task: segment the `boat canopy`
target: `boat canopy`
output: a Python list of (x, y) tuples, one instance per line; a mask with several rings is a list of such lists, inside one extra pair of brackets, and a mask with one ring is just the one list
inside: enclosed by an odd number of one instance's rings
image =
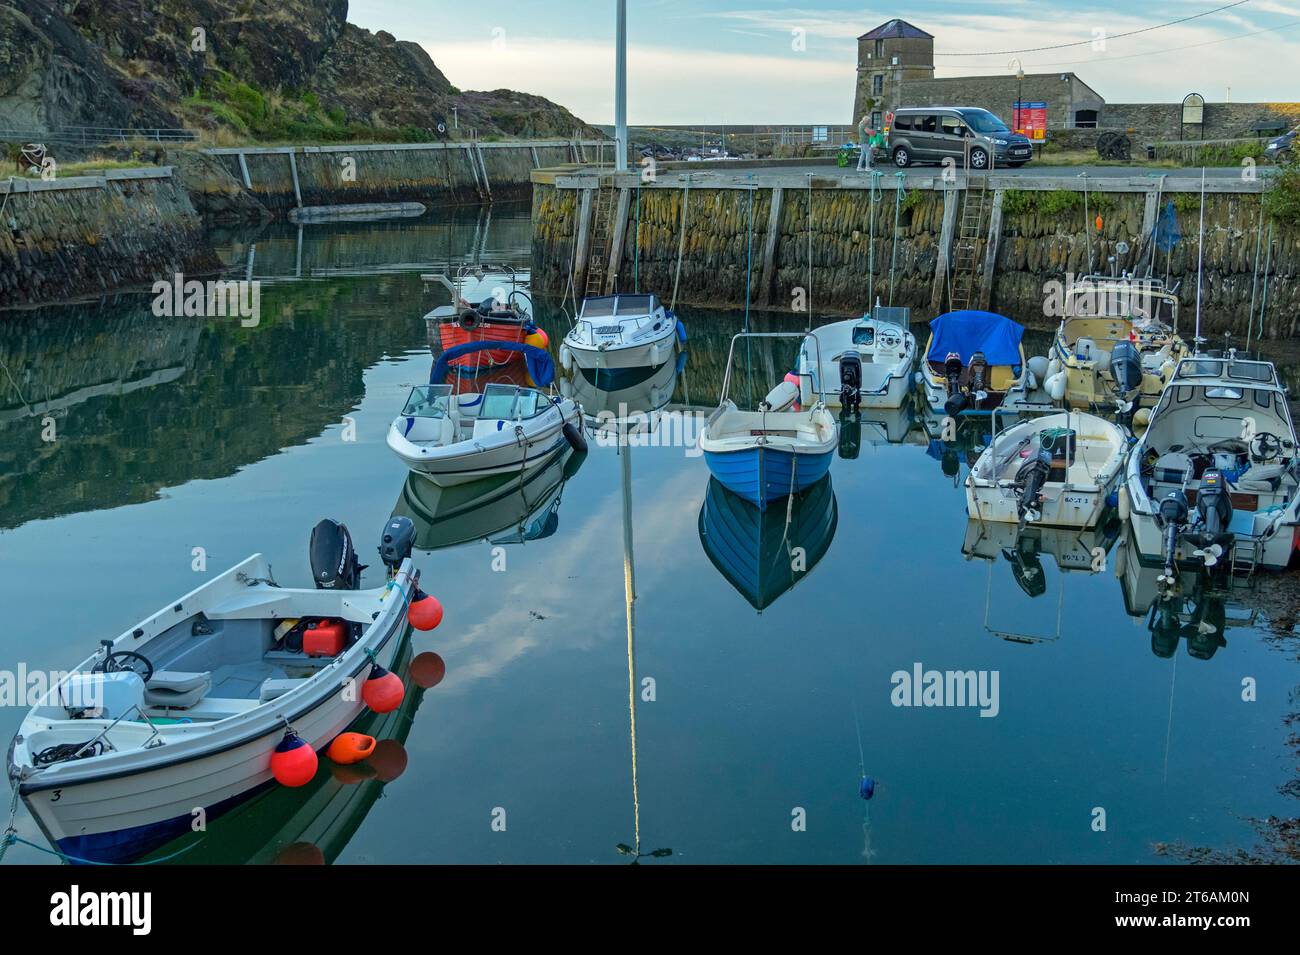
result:
[(554, 362), (546, 350), (520, 342), (505, 342), (492, 340), (472, 342), (457, 345), (445, 351), (439, 356), (432, 369), (430, 377), (430, 384), (440, 384), (447, 375), (452, 361), (465, 355), (487, 350), (520, 352), (525, 356), (529, 375), (536, 387), (547, 387), (555, 378)]
[(960, 310), (941, 315), (930, 322), (932, 341), (927, 356), (928, 361), (943, 362), (950, 353), (957, 353), (965, 365), (975, 352), (982, 352), (990, 366), (1016, 366), (1022, 362), (1020, 345), (1024, 329), (1021, 325), (995, 313), (973, 310)]

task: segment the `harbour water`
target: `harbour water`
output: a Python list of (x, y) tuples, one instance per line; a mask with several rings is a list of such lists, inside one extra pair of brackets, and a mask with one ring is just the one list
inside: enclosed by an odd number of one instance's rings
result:
[[(632, 858), (617, 846), (673, 850), (663, 863), (1148, 863), (1171, 859), (1160, 846), (1254, 851), (1261, 839), (1255, 819), (1296, 816), (1296, 754), (1289, 724), (1300, 679), (1295, 631), (1300, 597), (1292, 575), (1206, 598), (1181, 637), (1151, 630), (1140, 579), (1116, 576), (1122, 539), (1040, 544), (1045, 586), (1024, 585), (1034, 562), (969, 535), (961, 485), (969, 457), (930, 439), (920, 421), (864, 428), (857, 451), (834, 461), (829, 485), (767, 515), (759, 563), (784, 569), (791, 535), (806, 533), (807, 572), (740, 574), (708, 530), (720, 501), (703, 460), (679, 445), (620, 448), (595, 440), (586, 459), (567, 468), (551, 524), (416, 553), (425, 588), (445, 604), (441, 628), (411, 636), (411, 653), (437, 652), (447, 673), (377, 730), (405, 747), (391, 781), (330, 777), (303, 791), (277, 790), (221, 821), (176, 861), (266, 862), (305, 858), (344, 863), (620, 863)], [(479, 260), (528, 266), (531, 242), (527, 207), (496, 207), (391, 223), (271, 227), (257, 236), (222, 236), (225, 253), (263, 283), (257, 327), (233, 319), (155, 318), (147, 290), (105, 302), (2, 315), (0, 336), (0, 670), (66, 669), (122, 629), (253, 552), (266, 553), (281, 584), (305, 585), (309, 529), (323, 516), (347, 522), (365, 561), (393, 510), (411, 511), (405, 469), (384, 445), (385, 430), (412, 386), (427, 381), (431, 359), (421, 315), (439, 301), (419, 273)], [(706, 409), (717, 400), (729, 341), (743, 315), (682, 309), (691, 343), (669, 410)], [(904, 706), (899, 683), (919, 670), (975, 672), (992, 696), (982, 705)], [(629, 492), (635, 574), (635, 741), (631, 736), (624, 496)], [(740, 381), (760, 396), (788, 369), (793, 344), (743, 355), (754, 376)], [(554, 345), (567, 325), (554, 304), (539, 311)], [(0, 705), (0, 738), (10, 739), (25, 710)], [(20, 843), (7, 861), (59, 861)], [(799, 328), (793, 318), (755, 316), (755, 328)], [(19, 834), (44, 845), (33, 820), (20, 809)], [(1050, 550), (1064, 546), (1071, 572), (1061, 574)], [(858, 796), (864, 774), (877, 782), (870, 803)], [(1029, 351), (1041, 354), (1048, 333), (1032, 332)], [(1300, 362), (1278, 355), (1292, 381)]]

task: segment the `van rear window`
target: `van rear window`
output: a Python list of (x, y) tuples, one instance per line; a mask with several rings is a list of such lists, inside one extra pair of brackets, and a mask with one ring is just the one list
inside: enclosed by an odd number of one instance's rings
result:
[(937, 117), (934, 115), (917, 116), (914, 128), (919, 131), (931, 133), (937, 131)]

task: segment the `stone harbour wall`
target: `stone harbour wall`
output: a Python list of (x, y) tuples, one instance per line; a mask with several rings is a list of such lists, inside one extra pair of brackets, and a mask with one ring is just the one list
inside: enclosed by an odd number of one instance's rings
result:
[(102, 294), (126, 286), (149, 283), (177, 272), (193, 275), (216, 271), (221, 265), (204, 239), (203, 223), (179, 177), (173, 176), (171, 167), (106, 171), (102, 174), (46, 181), (21, 179), (0, 182), (0, 309)]
[[(607, 271), (603, 290), (651, 290), (664, 299), (695, 305), (768, 308), (795, 311), (810, 304), (814, 314), (860, 314), (876, 302), (912, 307), (914, 320), (927, 319), (951, 307), (950, 287), (957, 273), (964, 190), (932, 180), (899, 193), (888, 175), (879, 189), (844, 188), (833, 178), (802, 187), (741, 187), (739, 174), (728, 184), (620, 186), (607, 175), (602, 181), (613, 220), (606, 232), (614, 266)], [(1120, 270), (1154, 274), (1178, 289), (1186, 333), (1194, 320), (1197, 283), (1199, 196), (1190, 192), (1090, 192), (1085, 216), (1083, 194), (1063, 189), (990, 188), (975, 250), (970, 308), (989, 308), (1028, 323), (1050, 324), (1045, 302), (1051, 283), (1063, 283), (1072, 275)], [(1274, 226), (1271, 258), (1267, 250), (1270, 222), (1261, 219), (1259, 192), (1221, 192), (1206, 195), (1202, 330), (1245, 336), (1252, 297), (1257, 311), (1267, 288), (1265, 338), (1291, 338), (1300, 324), (1300, 234)], [(580, 244), (601, 232), (593, 222), (602, 204), (595, 189), (579, 189), (580, 178), (538, 174), (533, 203), (533, 284), (538, 293), (561, 296), (576, 284), (579, 299), (587, 286), (588, 259), (596, 269), (604, 256)], [(1182, 238), (1168, 253), (1152, 248), (1151, 228), (1171, 201)], [(617, 193), (628, 190), (626, 225), (619, 229)], [(1269, 264), (1267, 277), (1255, 278), (1257, 252), (1260, 272)], [(1028, 178), (1007, 179), (1003, 183), (1032, 184)]]

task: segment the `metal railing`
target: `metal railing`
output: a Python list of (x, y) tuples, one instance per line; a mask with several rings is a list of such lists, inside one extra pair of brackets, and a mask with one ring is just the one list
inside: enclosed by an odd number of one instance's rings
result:
[(193, 130), (177, 128), (131, 128), (84, 126), (66, 126), (44, 129), (0, 127), (0, 141), (29, 143), (34, 142), (63, 145), (97, 146), (141, 140), (162, 143), (191, 143), (199, 141), (199, 134)]

